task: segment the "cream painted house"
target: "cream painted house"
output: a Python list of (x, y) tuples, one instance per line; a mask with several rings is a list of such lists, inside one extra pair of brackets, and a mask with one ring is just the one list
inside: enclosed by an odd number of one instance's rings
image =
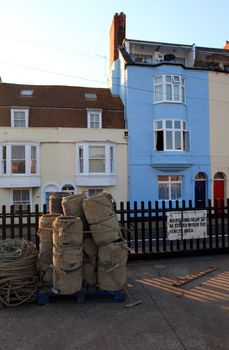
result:
[(229, 78), (228, 73), (222, 72), (209, 72), (209, 100), (210, 122), (210, 148), (211, 164), (212, 186), (212, 191), (214, 198), (218, 196), (216, 191), (221, 191), (222, 196), (224, 193), (224, 198), (229, 198), (229, 127)]
[(89, 195), (101, 190), (105, 190), (111, 193), (117, 203), (127, 200), (127, 143), (124, 127), (123, 106), (121, 100), (117, 97), (113, 97), (108, 89), (101, 89), (53, 86), (29, 86), (1, 83), (0, 88), (1, 100), (0, 111), (0, 206), (21, 205), (25, 208), (29, 203), (32, 207), (36, 204), (47, 204), (50, 193), (66, 191), (75, 192), (86, 191)]

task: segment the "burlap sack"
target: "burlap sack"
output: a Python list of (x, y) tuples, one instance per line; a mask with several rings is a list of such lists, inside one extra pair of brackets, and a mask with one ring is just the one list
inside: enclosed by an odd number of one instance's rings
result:
[(95, 242), (98, 246), (102, 245), (116, 241), (120, 239), (122, 239), (122, 235), (119, 223), (117, 218), (115, 214), (114, 213), (108, 217), (107, 220), (105, 220), (97, 224), (90, 225), (90, 229), (92, 233), (93, 238)]
[(82, 247), (78, 246), (58, 246), (58, 245), (53, 247), (53, 265), (59, 269), (61, 269), (65, 271), (69, 271), (74, 270), (82, 266), (83, 255), (82, 252)]
[(82, 286), (82, 249), (83, 235), (82, 222), (80, 218), (73, 217), (69, 216), (68, 217), (60, 216), (53, 222), (53, 288), (61, 294), (71, 294), (76, 292), (80, 290)]
[(126, 283), (126, 265), (128, 254), (128, 249), (127, 245), (125, 241), (118, 242), (112, 243), (99, 247), (98, 259), (99, 257), (98, 266), (98, 287), (103, 290), (112, 291), (122, 290)]
[(62, 206), (63, 212), (65, 216), (69, 216), (80, 217), (82, 221), (83, 225), (83, 229), (84, 231), (88, 231), (89, 230), (89, 226), (85, 216), (84, 211), (82, 205), (84, 199), (86, 199), (86, 197), (85, 193), (79, 193), (71, 195), (70, 195), (62, 199)]
[(88, 234), (84, 234), (83, 245), (83, 282), (84, 286), (93, 286), (97, 284), (97, 266), (98, 248), (95, 243), (90, 233), (86, 233)]
[(82, 267), (80, 267), (76, 270), (72, 271), (67, 271), (67, 272), (60, 269), (54, 268), (53, 279), (53, 288), (54, 292), (55, 292), (62, 295), (66, 295), (73, 294), (81, 290), (82, 286)]
[(53, 224), (53, 244), (56, 245), (58, 244), (59, 246), (63, 245), (68, 246), (66, 245), (70, 245), (73, 243), (76, 245), (82, 245), (83, 239), (83, 231), (82, 222), (80, 218), (73, 217), (69, 216), (65, 217), (66, 216), (61, 216), (57, 217)]
[(104, 220), (114, 213), (112, 202), (112, 195), (106, 192), (101, 192), (87, 198), (83, 200), (83, 209), (87, 220), (89, 224), (94, 224), (98, 223), (102, 220)]
[(52, 239), (52, 228), (53, 222), (58, 216), (58, 214), (48, 214), (41, 216), (39, 219), (39, 226), (37, 234), (38, 234), (40, 240), (39, 247), (38, 264), (40, 280), (42, 284), (43, 285), (52, 287), (53, 283), (52, 259), (53, 246)]
[(79, 217), (84, 216), (84, 213), (82, 205), (83, 200), (87, 198), (86, 197), (85, 193), (78, 193), (76, 194), (70, 195), (66, 197), (63, 198), (61, 204), (62, 204), (63, 212), (65, 216), (72, 216)]
[(63, 212), (61, 203), (63, 198), (68, 196), (69, 194), (70, 193), (62, 192), (55, 192), (57, 193), (52, 193), (49, 198), (49, 210), (51, 214), (56, 213), (60, 214), (58, 215), (63, 215)]
[(38, 237), (39, 235), (40, 241), (47, 242), (52, 242), (52, 227), (54, 220), (60, 215), (58, 214), (44, 214), (46, 215), (42, 215), (39, 219), (39, 224), (37, 233)]

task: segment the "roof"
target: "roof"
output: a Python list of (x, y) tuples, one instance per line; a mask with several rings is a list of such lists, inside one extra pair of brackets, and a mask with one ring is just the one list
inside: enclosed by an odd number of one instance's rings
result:
[(189, 45), (187, 44), (179, 44), (173, 43), (157, 42), (151, 41), (139, 40), (129, 39), (125, 38), (125, 43), (126, 41), (129, 42), (136, 43), (146, 45), (156, 45), (171, 46), (175, 46), (189, 49), (192, 48), (193, 45), (196, 45), (194, 44)]
[[(59, 108), (74, 108), (78, 109), (95, 108), (106, 110), (123, 110), (123, 105), (119, 96), (112, 96), (110, 89), (106, 88), (79, 87), (71, 86), (39, 85), (14, 84), (6, 83), (0, 83), (0, 106), (17, 106), (36, 107)], [(32, 96), (26, 95), (20, 95), (21, 90), (33, 90)], [(97, 99), (86, 98), (84, 94), (96, 94)]]

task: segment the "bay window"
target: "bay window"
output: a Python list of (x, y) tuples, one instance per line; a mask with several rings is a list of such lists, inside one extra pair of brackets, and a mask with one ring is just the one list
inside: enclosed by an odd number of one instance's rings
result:
[(187, 125), (186, 121), (180, 120), (156, 120), (154, 124), (155, 136), (154, 138), (155, 148), (156, 151), (189, 151), (189, 133), (187, 129)]
[(38, 144), (33, 144), (27, 143), (29, 144), (18, 143), (14, 143), (0, 144), (0, 154), (1, 164), (0, 175), (11, 176), (24, 175), (28, 176), (33, 175), (38, 175), (38, 164), (39, 148)]
[(156, 103), (163, 102), (170, 102), (185, 103), (185, 84), (184, 79), (182, 76), (178, 75), (159, 75), (154, 78), (154, 100)]
[(110, 144), (96, 144), (90, 143), (88, 144), (77, 145), (78, 170), (77, 173), (80, 174), (104, 174), (108, 175), (114, 173), (114, 146)]

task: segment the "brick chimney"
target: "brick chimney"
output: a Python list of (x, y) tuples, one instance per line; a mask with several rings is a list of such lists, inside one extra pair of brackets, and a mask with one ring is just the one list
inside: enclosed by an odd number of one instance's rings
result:
[(224, 44), (224, 49), (227, 50), (229, 50), (229, 41), (226, 41), (225, 46)]
[(116, 13), (114, 15), (110, 30), (110, 67), (111, 67), (114, 61), (118, 59), (118, 47), (122, 45), (123, 41), (125, 38), (126, 30), (125, 32), (126, 26), (126, 16), (122, 11), (120, 14)]

